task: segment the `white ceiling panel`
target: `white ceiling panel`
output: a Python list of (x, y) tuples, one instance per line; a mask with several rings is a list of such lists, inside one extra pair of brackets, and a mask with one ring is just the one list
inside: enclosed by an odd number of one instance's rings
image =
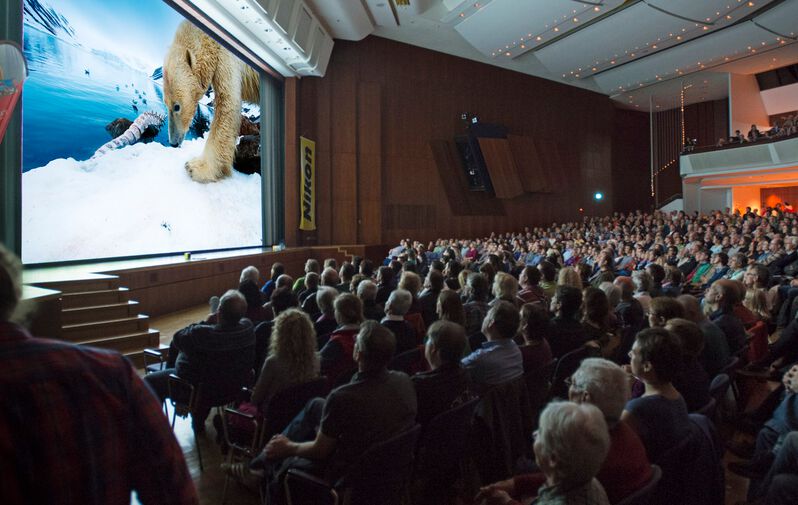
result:
[[(463, 20), (455, 26), (455, 30), (484, 55), (493, 56), (516, 57), (553, 38), (565, 34), (584, 23), (621, 4), (623, 0), (604, 0), (600, 6), (573, 0), (493, 0), (488, 4), (473, 3), (477, 8), (473, 9), (470, 2), (462, 7), (472, 9), (463, 13)], [(455, 9), (451, 15), (459, 16)]]
[(325, 21), (325, 25), (332, 37), (336, 39), (357, 41), (362, 39), (371, 33), (374, 29), (374, 24), (371, 19), (369, 12), (359, 0), (306, 0), (317, 16)]
[(756, 9), (761, 8), (774, 0), (755, 0), (750, 6), (747, 0), (644, 0), (645, 3), (651, 6), (685, 18), (701, 22), (713, 22), (728, 15), (733, 19), (739, 19), (748, 15)]
[(604, 92), (611, 94), (692, 72), (698, 71), (758, 52), (763, 52), (779, 47), (779, 42), (772, 34), (750, 22), (746, 22), (673, 48), (601, 73), (594, 77), (595, 81)]
[(795, 37), (798, 33), (798, 1), (790, 1), (788, 0), (755, 18), (755, 22), (766, 28), (784, 36)]
[(681, 107), (682, 91), (684, 87), (684, 105), (726, 98), (729, 93), (728, 73), (703, 72), (682, 78), (661, 82), (641, 89), (610, 96), (613, 100), (623, 107), (641, 111), (658, 110), (666, 110)]
[(685, 21), (651, 9), (643, 3), (639, 3), (623, 10), (601, 21), (535, 52), (536, 55), (553, 74), (562, 74), (565, 79), (572, 78), (578, 74), (583, 77), (661, 49), (665, 46), (662, 41), (675, 36), (685, 37), (697, 35), (702, 30)]

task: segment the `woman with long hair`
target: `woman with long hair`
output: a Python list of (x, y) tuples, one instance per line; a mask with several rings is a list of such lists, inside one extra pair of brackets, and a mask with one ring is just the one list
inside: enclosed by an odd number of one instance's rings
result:
[(271, 337), (268, 357), (265, 361), (252, 395), (251, 403), (262, 408), (273, 396), (290, 386), (308, 381), (319, 376), (319, 360), (316, 353), (317, 347), (316, 335), (313, 324), (305, 313), (297, 309), (287, 309), (279, 314), (275, 319)]

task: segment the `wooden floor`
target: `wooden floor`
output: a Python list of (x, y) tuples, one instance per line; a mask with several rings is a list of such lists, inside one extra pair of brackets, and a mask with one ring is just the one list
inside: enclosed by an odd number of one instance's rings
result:
[[(174, 429), (176, 437), (184, 453), (189, 470), (195, 484), (202, 505), (220, 505), (224, 483), (224, 475), (219, 468), (224, 459), (215, 440), (216, 432), (212, 424), (213, 412), (206, 421), (206, 433), (198, 438), (202, 455), (204, 470), (200, 470), (199, 461), (190, 419), (177, 418)], [(161, 331), (161, 344), (168, 345), (176, 331), (190, 324), (203, 320), (209, 311), (209, 306), (204, 304), (195, 307), (153, 319), (152, 327)], [(250, 491), (231, 479), (227, 492), (225, 505), (259, 505), (258, 494)], [(171, 406), (168, 406), (170, 422), (172, 411)]]
[[(200, 471), (194, 437), (191, 427), (190, 419), (177, 418), (174, 431), (185, 455), (189, 470), (196, 485), (201, 505), (220, 505), (224, 484), (224, 476), (220, 469), (220, 464), (224, 461), (219, 449), (214, 440), (216, 433), (211, 422), (212, 414), (206, 424), (206, 434), (198, 439), (202, 453), (204, 471)], [(150, 326), (161, 331), (161, 343), (167, 345), (171, 342), (172, 336), (176, 331), (190, 324), (203, 320), (210, 310), (206, 303), (195, 307), (153, 319)], [(748, 480), (726, 471), (726, 505), (734, 505), (744, 500), (747, 492)], [(245, 488), (232, 479), (228, 487), (226, 505), (256, 505), (260, 502), (257, 494)], [(751, 404), (757, 404), (777, 384), (773, 383), (757, 383), (752, 393)], [(727, 427), (721, 427), (724, 438), (747, 439), (751, 437), (737, 433)], [(724, 467), (728, 462), (739, 460), (727, 451), (724, 458)]]

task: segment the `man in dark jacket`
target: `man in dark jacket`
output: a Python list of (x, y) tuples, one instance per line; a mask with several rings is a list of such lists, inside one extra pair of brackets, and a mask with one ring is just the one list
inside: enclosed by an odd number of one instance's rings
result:
[[(214, 401), (239, 390), (242, 386), (249, 385), (253, 377), (252, 371), (255, 360), (255, 336), (252, 323), (243, 317), (247, 308), (246, 301), (241, 293), (235, 290), (229, 290), (221, 297), (219, 309), (219, 321), (217, 325), (193, 324), (180, 330), (174, 336), (170, 348), (168, 368), (145, 376), (147, 382), (162, 401), (166, 398), (168, 391), (168, 379), (170, 374), (175, 374), (196, 386), (202, 385), (202, 395), (206, 400)], [(192, 414), (192, 420), (198, 429), (202, 429), (208, 410), (204, 408)]]

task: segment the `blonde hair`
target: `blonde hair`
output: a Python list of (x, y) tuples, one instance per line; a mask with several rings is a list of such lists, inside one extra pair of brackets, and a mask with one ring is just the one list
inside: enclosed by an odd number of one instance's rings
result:
[(421, 278), (415, 273), (407, 271), (403, 271), (398, 284), (398, 288), (404, 289), (410, 292), (413, 298), (415, 299), (422, 286)]
[(287, 309), (279, 314), (275, 319), (270, 344), (269, 355), (277, 358), (287, 363), (290, 377), (295, 382), (303, 382), (315, 378), (318, 373), (318, 358), (316, 354), (317, 346), (316, 335), (314, 327), (308, 316), (299, 309)]
[(563, 267), (559, 272), (557, 282), (557, 286), (570, 286), (580, 290), (581, 291), (583, 287), (581, 277), (579, 273), (575, 268), (571, 267)]
[(770, 315), (767, 304), (767, 294), (765, 289), (759, 288), (751, 288), (746, 291), (744, 300), (743, 301), (743, 305), (756, 315), (760, 320), (767, 321), (770, 319)]
[(504, 272), (499, 272), (495, 275), (492, 289), (494, 298), (509, 301), (515, 304), (518, 291), (518, 282), (514, 277)]

